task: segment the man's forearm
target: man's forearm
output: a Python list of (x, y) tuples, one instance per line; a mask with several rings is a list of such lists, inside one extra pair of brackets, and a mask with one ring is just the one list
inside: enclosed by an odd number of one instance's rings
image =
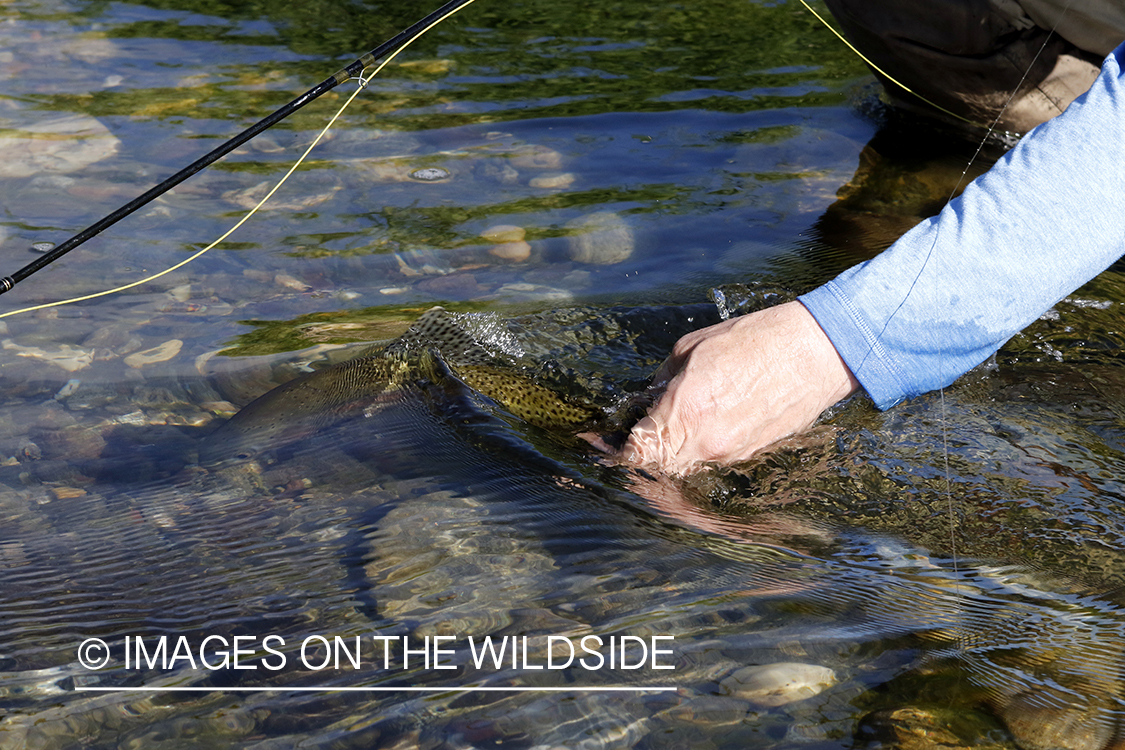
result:
[(800, 298), (830, 338), (849, 368), (881, 409), (949, 383), (996, 352), (1002, 344), (1062, 298), (1109, 266), (1125, 249), (1125, 80), (1122, 76), (1123, 45), (1110, 54), (1091, 90), (1072, 104), (1064, 114), (1038, 127), (937, 216), (915, 227), (884, 253)]

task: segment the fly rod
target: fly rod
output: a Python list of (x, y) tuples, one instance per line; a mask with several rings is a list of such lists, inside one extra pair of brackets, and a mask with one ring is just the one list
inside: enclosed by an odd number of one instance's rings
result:
[(0, 295), (11, 290), (15, 284), (40, 270), (171, 189), (341, 83), (360, 75), (365, 68), (440, 18), (451, 14), (474, 0), (451, 0), (443, 6), (372, 50), (282, 107), (144, 193), (8, 276), (0, 278)]

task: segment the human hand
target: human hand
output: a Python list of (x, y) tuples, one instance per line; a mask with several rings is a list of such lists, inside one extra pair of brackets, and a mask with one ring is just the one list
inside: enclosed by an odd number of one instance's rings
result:
[(790, 302), (693, 332), (681, 338), (652, 381), (656, 387), (667, 381), (667, 386), (659, 400), (635, 426), (619, 455), (628, 461), (675, 474), (685, 474), (697, 470), (703, 462), (729, 464), (744, 460), (764, 447), (784, 437), (808, 429), (823, 410), (855, 391), (860, 386), (811, 314), (798, 302)]

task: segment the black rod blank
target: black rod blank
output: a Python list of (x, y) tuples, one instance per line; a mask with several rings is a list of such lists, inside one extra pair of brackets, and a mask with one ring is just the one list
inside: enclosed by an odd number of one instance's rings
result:
[(365, 68), (441, 18), (474, 0), (451, 0), (440, 8), (356, 60), (330, 77), (165, 180), (67, 240), (11, 275), (0, 279), (0, 294), (9, 291), (17, 283), (40, 270), (171, 189), (341, 83), (360, 75)]

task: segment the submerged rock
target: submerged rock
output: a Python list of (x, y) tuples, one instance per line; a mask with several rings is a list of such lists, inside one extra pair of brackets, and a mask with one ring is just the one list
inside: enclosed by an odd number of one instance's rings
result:
[(20, 346), (10, 339), (4, 339), (0, 344), (5, 350), (11, 350), (19, 356), (40, 359), (57, 366), (68, 372), (73, 372), (85, 368), (93, 361), (94, 352), (64, 344), (57, 350), (51, 351), (36, 347), (30, 347)]
[(152, 348), (129, 355), (124, 360), (126, 364), (133, 368), (140, 368), (146, 365), (170, 360), (179, 353), (183, 345), (183, 341), (178, 339), (172, 339)]
[(12, 178), (33, 176), (44, 172), (65, 173), (77, 171), (93, 163), (113, 155), (119, 150), (120, 142), (99, 120), (83, 115), (69, 115), (48, 120), (16, 131), (14, 135), (0, 137), (0, 176)]
[(818, 665), (790, 662), (780, 662), (775, 664), (752, 666), (740, 669), (719, 683), (724, 693), (760, 706), (775, 707), (813, 697), (838, 682), (834, 670)]
[(531, 245), (525, 241), (526, 231), (521, 227), (510, 225), (496, 225), (486, 229), (480, 233), (480, 237), (495, 244), (489, 249), (489, 253), (496, 257), (517, 262), (525, 260), (531, 255)]
[(520, 282), (515, 282), (502, 285), (493, 296), (493, 298), (559, 302), (572, 300), (574, 296), (570, 291), (539, 284)]
[(531, 253), (531, 248), (530, 244), (524, 241), (515, 241), (511, 242), (507, 242), (493, 246), (489, 251), (491, 255), (506, 260), (517, 262), (527, 260)]
[[(305, 193), (299, 196), (292, 196), (280, 197), (276, 194), (270, 196), (269, 200), (261, 205), (261, 209), (297, 211), (313, 207), (331, 199), (343, 186), (333, 186), (321, 193)], [(253, 209), (259, 205), (275, 187), (277, 183), (273, 180), (265, 180), (249, 188), (230, 190), (223, 193), (221, 197), (241, 208), (248, 210)]]
[(1108, 747), (1115, 731), (1112, 718), (1115, 711), (1108, 705), (1074, 706), (1072, 696), (1050, 695), (1043, 691), (1029, 691), (1013, 697), (1000, 710), (1001, 717), (1021, 748), (1025, 750), (1101, 750)]
[(534, 178), (529, 181), (529, 186), (534, 188), (547, 189), (563, 189), (571, 186), (577, 178), (573, 173), (560, 173), (562, 174), (546, 175)]
[(985, 739), (998, 733), (997, 727), (989, 723), (988, 718), (962, 709), (940, 708), (905, 707), (896, 709), (877, 711), (863, 718), (855, 735), (864, 743), (862, 747), (876, 747), (891, 750), (967, 750), (971, 747), (975, 750), (1000, 750), (1012, 747), (1009, 743), (995, 744)]
[(106, 446), (106, 441), (97, 427), (82, 426), (77, 424), (61, 428), (32, 428), (31, 437), (41, 449), (44, 457), (71, 460), (99, 457)]
[(632, 255), (635, 245), (635, 241), (632, 230), (620, 216), (611, 212), (597, 212), (567, 222), (566, 226), (572, 233), (569, 238), (569, 256), (572, 260), (583, 263), (602, 265), (616, 264), (626, 260)]
[(672, 722), (688, 724), (709, 728), (738, 725), (747, 717), (746, 703), (728, 697), (693, 695), (685, 701), (661, 712), (659, 718)]
[(482, 231), (480, 235), (482, 238), (495, 243), (504, 243), (521, 241), (525, 238), (526, 232), (522, 227), (501, 224), (492, 226)]
[(559, 152), (544, 146), (536, 145), (530, 145), (521, 149), (511, 158), (511, 162), (514, 166), (523, 168), (556, 169), (562, 165), (563, 157)]

